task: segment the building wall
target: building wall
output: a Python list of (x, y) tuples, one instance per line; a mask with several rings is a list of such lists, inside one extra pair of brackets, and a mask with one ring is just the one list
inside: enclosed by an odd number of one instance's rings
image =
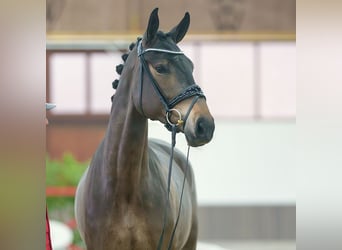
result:
[(47, 128), (47, 132), (46, 139), (47, 137), (46, 147), (47, 153), (51, 159), (62, 159), (63, 155), (70, 153), (78, 160), (82, 162), (89, 161), (94, 153), (97, 147), (103, 138), (107, 125), (107, 121), (106, 116), (95, 121), (86, 121), (82, 119), (54, 117), (48, 116), (49, 121), (49, 125)]
[(177, 21), (181, 19), (185, 12), (189, 11), (191, 15), (191, 33), (211, 33), (219, 31), (266, 32), (295, 32), (296, 16), (296, 0), (195, 0), (172, 1), (144, 0), (104, 0), (100, 2), (93, 0), (47, 0), (47, 30), (49, 33), (72, 32), (80, 33), (84, 32), (91, 33), (115, 33), (140, 32), (144, 30), (147, 24), (148, 18), (150, 13), (155, 7), (159, 7), (160, 21), (161, 27), (169, 29), (176, 25)]

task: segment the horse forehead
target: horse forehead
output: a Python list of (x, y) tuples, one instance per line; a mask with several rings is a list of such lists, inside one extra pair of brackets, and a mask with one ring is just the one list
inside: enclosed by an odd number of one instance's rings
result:
[[(176, 65), (181, 68), (181, 71), (191, 71), (194, 67), (192, 61), (185, 55), (186, 54), (176, 55), (169, 53), (152, 52), (149, 59), (152, 60), (154, 59), (157, 60), (165, 59), (169, 61), (174, 63), (174, 65)], [(151, 47), (152, 48), (162, 49), (172, 51), (181, 51), (181, 50), (168, 34), (163, 33), (162, 31), (158, 31), (157, 36), (157, 38), (154, 43)]]
[(181, 67), (185, 66), (189, 66), (193, 67), (193, 63), (192, 63), (191, 59), (190, 59), (184, 54), (182, 55), (180, 55), (173, 57), (174, 62), (180, 65)]
[(179, 47), (177, 45), (168, 34), (163, 33), (162, 31), (158, 31), (155, 42), (153, 45), (153, 47), (161, 49), (169, 50), (174, 51), (180, 51)]

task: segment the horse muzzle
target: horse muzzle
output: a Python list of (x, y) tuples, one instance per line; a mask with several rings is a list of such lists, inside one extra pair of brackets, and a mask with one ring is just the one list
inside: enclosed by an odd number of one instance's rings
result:
[(213, 118), (211, 117), (198, 117), (193, 124), (190, 120), (186, 125), (184, 131), (185, 136), (188, 144), (189, 146), (196, 147), (201, 146), (210, 142), (213, 137), (214, 132), (215, 128), (215, 124)]

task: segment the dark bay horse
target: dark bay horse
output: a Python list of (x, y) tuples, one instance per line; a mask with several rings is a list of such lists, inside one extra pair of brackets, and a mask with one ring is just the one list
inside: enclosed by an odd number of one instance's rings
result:
[[(109, 124), (104, 138), (94, 155), (90, 164), (80, 181), (76, 192), (75, 211), (78, 228), (88, 250), (153, 250), (157, 249), (190, 250), (196, 249), (198, 227), (197, 222), (197, 205), (194, 175), (191, 166), (187, 166), (186, 156), (175, 149), (173, 156), (170, 144), (161, 141), (148, 139), (148, 119), (157, 120), (166, 125), (173, 131), (184, 133), (189, 146), (197, 147), (206, 144), (212, 139), (214, 130), (214, 121), (208, 109), (203, 92), (195, 82), (192, 74), (193, 65), (176, 44), (183, 39), (189, 27), (190, 17), (187, 12), (180, 23), (167, 33), (158, 30), (159, 26), (158, 9), (154, 9), (150, 16), (147, 29), (142, 39), (138, 39), (137, 43), (133, 45), (125, 61), (112, 103)], [(177, 218), (180, 206), (179, 222), (171, 245), (170, 240)], [(169, 187), (168, 182), (169, 164), (171, 158), (173, 167)], [(184, 193), (180, 204), (183, 179), (185, 180)], [(164, 240), (160, 241), (161, 231), (164, 231)], [(168, 187), (170, 191), (168, 199)]]

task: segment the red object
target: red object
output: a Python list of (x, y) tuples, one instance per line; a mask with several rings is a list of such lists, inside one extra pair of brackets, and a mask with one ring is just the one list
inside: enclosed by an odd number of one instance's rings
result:
[(76, 192), (76, 187), (70, 186), (62, 187), (50, 186), (46, 188), (46, 196), (51, 197), (74, 197)]
[[(46, 196), (49, 197), (73, 197), (75, 196), (76, 188), (75, 186), (66, 186), (62, 187), (58, 186), (50, 186), (46, 188)], [(50, 229), (48, 215), (47, 210), (46, 213), (46, 250), (52, 250), (50, 233)], [(77, 227), (75, 219), (73, 219), (66, 223), (71, 229), (75, 229)], [(67, 250), (84, 250), (84, 249), (75, 245), (70, 245)]]
[(50, 228), (48, 215), (47, 208), (46, 210), (46, 250), (52, 250), (51, 239), (50, 232)]

